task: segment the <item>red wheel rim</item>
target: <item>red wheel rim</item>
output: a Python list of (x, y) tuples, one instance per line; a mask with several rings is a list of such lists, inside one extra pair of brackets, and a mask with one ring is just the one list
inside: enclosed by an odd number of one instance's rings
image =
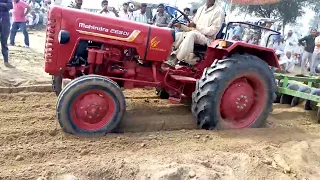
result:
[(228, 128), (229, 127), (233, 129), (238, 129), (245, 128), (251, 125), (259, 116), (264, 109), (267, 95), (265, 83), (260, 79), (258, 75), (252, 74), (246, 74), (238, 77), (230, 83), (224, 92), (222, 97), (220, 101), (220, 112), (222, 123), (226, 124)]
[(101, 90), (88, 90), (76, 98), (73, 102), (70, 109), (71, 111), (71, 118), (74, 124), (80, 128), (84, 130), (88, 130), (90, 131), (94, 130), (98, 130), (105, 126), (113, 118), (116, 109), (116, 105), (112, 97), (107, 93)]

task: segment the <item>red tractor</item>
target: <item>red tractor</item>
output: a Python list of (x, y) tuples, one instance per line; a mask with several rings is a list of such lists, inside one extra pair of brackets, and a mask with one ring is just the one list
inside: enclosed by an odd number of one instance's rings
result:
[[(166, 94), (171, 102), (182, 103), (188, 101), (192, 101), (191, 111), (199, 127), (206, 129), (222, 128), (227, 129), (238, 129), (250, 127), (259, 127), (264, 123), (272, 109), (273, 98), (276, 90), (275, 80), (270, 67), (280, 68), (274, 50), (259, 46), (240, 42), (224, 40), (222, 34), (209, 46), (201, 46), (195, 45), (194, 51), (201, 59), (196, 65), (192, 66), (185, 65), (180, 68), (163, 69), (162, 64), (169, 57), (175, 37), (175, 31), (169, 28), (162, 28), (120, 19), (106, 17), (73, 9), (54, 6), (50, 9), (47, 28), (45, 54), (45, 71), (53, 76), (53, 85), (55, 90), (59, 95), (56, 109), (58, 121), (65, 132), (75, 134), (99, 135), (113, 132), (123, 117), (126, 110), (126, 102), (121, 88), (129, 89), (133, 88), (156, 87), (161, 95)], [(62, 78), (73, 79), (65, 87), (61, 88)]]

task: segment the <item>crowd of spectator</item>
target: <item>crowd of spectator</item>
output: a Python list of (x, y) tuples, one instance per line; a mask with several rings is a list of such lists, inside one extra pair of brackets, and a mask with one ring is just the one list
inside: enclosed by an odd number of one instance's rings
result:
[[(320, 63), (319, 55), (320, 55), (316, 41), (317, 36), (319, 35), (316, 29), (312, 29), (310, 35), (303, 38), (296, 34), (290, 29), (285, 36), (281, 35), (275, 35), (275, 33), (269, 30), (281, 31), (282, 29), (281, 25), (276, 26), (271, 23), (265, 23), (265, 30), (257, 30), (257, 28), (245, 25), (246, 24), (236, 24), (231, 27), (227, 32), (228, 39), (238, 41), (242, 41), (253, 44), (259, 45), (270, 48), (274, 49), (279, 58), (279, 63), (281, 66), (284, 73), (290, 73), (294, 72), (295, 65), (301, 66), (301, 74), (305, 75), (308, 68), (311, 75), (315, 75), (317, 67)], [(320, 37), (317, 38), (320, 39)]]

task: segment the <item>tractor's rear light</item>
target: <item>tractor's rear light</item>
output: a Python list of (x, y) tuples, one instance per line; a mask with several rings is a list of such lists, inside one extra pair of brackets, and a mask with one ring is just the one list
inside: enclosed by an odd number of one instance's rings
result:
[(56, 21), (57, 20), (48, 18), (48, 20), (46, 32), (46, 37), (45, 50), (44, 55), (45, 53), (45, 61), (48, 62), (52, 62), (53, 43), (55, 38), (55, 33)]

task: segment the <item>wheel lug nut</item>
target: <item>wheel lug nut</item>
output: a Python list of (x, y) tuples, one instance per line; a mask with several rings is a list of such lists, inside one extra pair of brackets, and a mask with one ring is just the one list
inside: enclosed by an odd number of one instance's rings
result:
[(237, 106), (239, 103), (240, 102), (236, 102)]

